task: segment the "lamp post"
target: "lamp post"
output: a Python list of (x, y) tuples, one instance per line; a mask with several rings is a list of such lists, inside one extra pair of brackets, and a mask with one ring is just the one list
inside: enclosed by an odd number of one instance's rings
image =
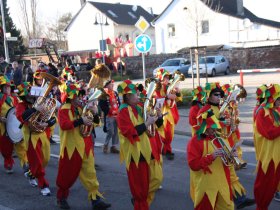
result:
[(104, 15), (99, 13), (96, 13), (95, 18), (94, 26), (95, 25), (100, 25), (101, 29), (101, 36), (100, 51), (102, 51), (102, 58), (104, 65), (105, 63), (105, 53), (104, 55), (105, 48), (105, 44), (103, 38), (103, 25), (106, 26), (108, 26), (109, 25), (107, 21), (107, 16), (104, 23)]
[(6, 61), (7, 62), (9, 63), (10, 61), (8, 48), (8, 44), (6, 34), (6, 27), (5, 20), (4, 9), (3, 0), (0, 0), (1, 8), (2, 22), (3, 32), (4, 42), (4, 46)]

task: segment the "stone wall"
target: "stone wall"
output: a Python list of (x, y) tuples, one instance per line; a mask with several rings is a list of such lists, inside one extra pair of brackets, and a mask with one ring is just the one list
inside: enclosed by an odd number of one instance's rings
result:
[[(280, 45), (272, 46), (252, 48), (236, 48), (229, 50), (223, 50), (207, 51), (207, 55), (214, 55), (218, 54), (223, 55), (228, 58), (230, 62), (231, 72), (235, 72), (239, 69), (267, 68), (280, 68)], [(152, 71), (167, 59), (172, 58), (178, 57), (182, 57), (189, 58), (189, 51), (186, 51), (179, 54), (163, 54), (151, 55), (145, 56), (146, 72), (147, 77), (152, 75)], [(142, 61), (142, 56), (135, 56), (133, 57), (129, 57), (123, 58), (126, 64), (127, 70), (127, 74), (131, 76), (131, 79), (139, 78), (143, 78)]]

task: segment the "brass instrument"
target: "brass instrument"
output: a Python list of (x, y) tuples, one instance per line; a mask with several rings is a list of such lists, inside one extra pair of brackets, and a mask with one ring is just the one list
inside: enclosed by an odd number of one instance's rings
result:
[[(237, 168), (239, 168), (241, 165), (242, 164), (240, 160), (236, 157), (235, 157), (233, 153), (234, 153), (235, 147), (233, 148), (231, 148), (225, 140), (216, 134), (215, 133), (215, 137), (211, 140), (211, 143), (215, 150), (221, 148), (223, 152), (223, 156), (221, 156), (221, 160), (222, 160), (225, 166), (229, 166), (233, 165)], [(218, 145), (220, 146), (217, 146)]]
[[(170, 94), (170, 92), (171, 94), (177, 84), (181, 81), (184, 81), (185, 80), (185, 76), (178, 71), (177, 70), (174, 74), (173, 79), (169, 86), (168, 87), (166, 95)], [(173, 108), (175, 104), (175, 100), (173, 100), (170, 106), (170, 108)]]
[[(96, 89), (89, 98), (86, 105), (84, 107), (82, 113), (82, 117), (86, 117), (92, 121), (93, 121), (94, 116), (92, 112), (88, 107), (89, 103), (93, 102), (99, 98), (102, 93), (102, 91), (98, 89)], [(80, 126), (80, 132), (83, 137), (86, 137), (91, 135), (94, 125), (90, 125), (88, 126), (83, 124), (81, 125)]]
[(238, 117), (238, 106), (237, 101), (243, 99), (245, 99), (247, 95), (247, 93), (243, 86), (239, 85), (235, 85), (234, 88), (234, 89), (224, 101), (220, 109), (220, 116), (227, 118), (230, 122), (230, 129), (228, 133), (227, 128), (224, 129), (222, 134), (224, 138), (227, 138), (235, 131), (236, 127), (240, 122), (239, 118)]
[[(41, 72), (40, 74), (44, 80), (44, 82), (49, 81), (48, 87), (47, 88), (43, 95), (38, 97), (34, 105), (33, 106), (37, 111), (29, 118), (28, 123), (30, 130), (34, 132), (40, 133), (44, 131), (46, 129), (40, 126), (40, 124), (48, 121), (52, 116), (55, 111), (56, 107), (56, 100), (53, 98), (47, 98), (54, 85), (61, 85), (61, 81), (52, 75), (45, 72)], [(42, 107), (40, 109), (44, 111), (38, 111), (38, 107)], [(43, 83), (42, 86), (44, 85)]]
[[(154, 108), (153, 94), (156, 88), (156, 85), (154, 81), (153, 81), (148, 84), (147, 93), (147, 95), (144, 104), (144, 119), (145, 123), (148, 117), (149, 116), (155, 116), (157, 114), (155, 109)], [(153, 124), (147, 128), (148, 135), (151, 136), (155, 136), (155, 125)]]

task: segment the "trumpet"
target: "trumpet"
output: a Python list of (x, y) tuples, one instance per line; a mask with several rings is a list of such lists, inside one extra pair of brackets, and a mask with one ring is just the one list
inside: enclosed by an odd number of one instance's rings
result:
[(231, 166), (233, 165), (238, 168), (240, 167), (242, 163), (241, 162), (238, 158), (234, 156), (233, 152), (235, 148), (236, 147), (232, 148), (230, 147), (225, 140), (216, 134), (215, 133), (215, 137), (211, 140), (211, 143), (215, 150), (221, 148), (223, 152), (223, 156), (221, 156), (221, 160), (222, 160), (225, 166)]
[[(178, 71), (177, 70), (174, 74), (173, 80), (172, 81), (167, 89), (167, 91), (166, 95), (170, 94), (170, 92), (171, 94), (177, 84), (179, 84), (180, 81), (184, 81), (185, 80), (185, 76)], [(173, 100), (170, 105), (170, 108), (173, 108), (175, 104), (175, 100)]]

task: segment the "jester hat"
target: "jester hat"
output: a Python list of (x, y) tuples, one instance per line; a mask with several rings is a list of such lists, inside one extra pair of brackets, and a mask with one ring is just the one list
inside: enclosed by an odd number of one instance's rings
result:
[(229, 84), (225, 84), (220, 88), (223, 90), (225, 98), (226, 97), (230, 95), (230, 94), (233, 90), (233, 86)]
[(267, 108), (273, 108), (274, 106), (275, 101), (279, 98), (280, 98), (280, 85), (278, 84), (271, 84), (267, 89), (265, 95), (266, 99), (264, 103), (262, 104)]
[(73, 99), (77, 96), (78, 96), (80, 89), (80, 88), (79, 84), (71, 82), (65, 82), (61, 85), (60, 86), (60, 90), (64, 96), (65, 93), (66, 97), (66, 98)]
[(220, 82), (215, 82), (217, 83), (206, 83), (205, 88), (204, 88), (207, 95), (207, 98), (209, 98), (211, 94), (215, 92), (219, 92), (221, 93), (221, 97), (224, 97), (224, 92), (221, 87), (219, 83)]
[(212, 109), (209, 109), (199, 115), (197, 118), (198, 122), (198, 124), (196, 128), (196, 134), (199, 136), (204, 133), (208, 128), (217, 129), (221, 129), (222, 127), (222, 122), (218, 120), (214, 113)]
[(4, 76), (0, 76), (0, 85), (11, 85), (11, 82), (9, 78), (5, 75)]
[(74, 73), (72, 69), (68, 67), (65, 67), (62, 72), (61, 77), (67, 80), (69, 79), (70, 75), (73, 76), (74, 76)]
[(20, 96), (24, 96), (28, 95), (28, 94), (30, 90), (31, 86), (29, 82), (25, 82), (21, 83), (21, 84), (17, 86), (18, 91), (18, 95)]
[(196, 101), (202, 102), (204, 103), (206, 99), (206, 93), (203, 87), (201, 86), (197, 86), (196, 88), (192, 90), (192, 94), (191, 92), (193, 99), (191, 100)]
[(34, 74), (33, 77), (36, 79), (43, 79), (40, 74), (44, 72), (48, 72), (45, 70), (37, 69)]
[(137, 94), (137, 89), (136, 85), (131, 82), (131, 80), (124, 80), (123, 82), (118, 85), (117, 90), (120, 95), (123, 95), (131, 93), (132, 94)]
[(165, 76), (169, 76), (170, 79), (171, 75), (167, 70), (166, 70), (162, 68), (159, 68), (157, 71), (156, 75), (156, 79), (157, 77), (161, 82)]
[(256, 93), (256, 99), (258, 102), (262, 99), (265, 99), (266, 98), (266, 94), (265, 94), (268, 87), (266, 87), (268, 86), (264, 84), (262, 85), (261, 86), (257, 88)]

